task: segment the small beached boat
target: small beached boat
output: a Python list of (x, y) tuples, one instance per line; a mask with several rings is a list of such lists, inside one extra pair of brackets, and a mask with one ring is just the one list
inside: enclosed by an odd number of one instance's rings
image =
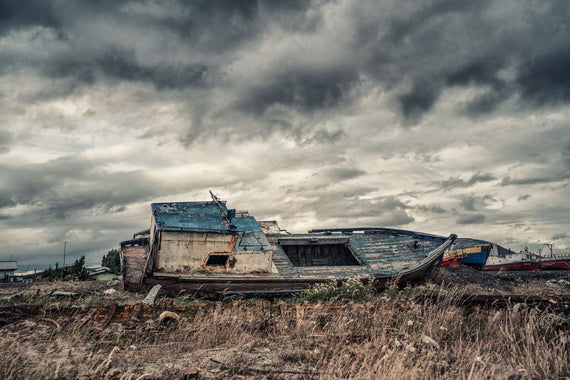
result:
[(486, 242), (478, 241), (475, 246), (465, 246), (465, 241), (475, 241), (472, 239), (457, 239), (461, 241), (454, 245), (444, 256), (441, 266), (444, 267), (449, 266), (468, 265), (480, 269), (484, 266), (492, 244)]
[(373, 282), (378, 289), (389, 283), (416, 282), (434, 276), (438, 271), (444, 252), (456, 238), (455, 234), (445, 237), (399, 229), (381, 228), (345, 228), (313, 230), (305, 234), (290, 234), (283, 230), (273, 221), (259, 222), (247, 212), (227, 208), (226, 204), (212, 194), (212, 201), (153, 203), (150, 229), (137, 234), (130, 240), (121, 242), (121, 256), (124, 286), (128, 289), (142, 289), (159, 283), (165, 289), (178, 290), (185, 289), (215, 296), (232, 294), (267, 295), (299, 292), (317, 283), (332, 281), (339, 283), (352, 278)]
[(570, 270), (570, 254), (562, 254), (560, 255), (555, 255), (547, 257), (542, 257), (538, 259), (540, 266), (539, 270)]
[(528, 249), (519, 253), (515, 253), (496, 244), (492, 244), (492, 247), (486, 262), (482, 270), (491, 271), (504, 270), (527, 271), (535, 271), (539, 269), (540, 265), (535, 254), (528, 251)]
[(457, 238), (444, 255), (441, 267), (449, 266), (468, 265), (481, 270), (484, 266), (492, 246), (492, 243), (483, 240), (468, 238)]
[(540, 264), (540, 270), (570, 270), (570, 253), (556, 254), (553, 253), (553, 245), (549, 243), (543, 244), (548, 247), (550, 251), (550, 256), (545, 256), (541, 255), (541, 250), (539, 250), (539, 254), (538, 261)]

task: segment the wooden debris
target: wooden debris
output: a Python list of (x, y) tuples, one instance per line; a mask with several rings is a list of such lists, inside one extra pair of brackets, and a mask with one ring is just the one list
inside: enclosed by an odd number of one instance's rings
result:
[(62, 291), (55, 291), (51, 293), (51, 296), (56, 297), (67, 297), (74, 298), (79, 296), (79, 293), (70, 292)]
[(21, 296), (24, 294), (24, 290), (21, 291), (16, 293), (15, 293), (11, 295), (7, 296), (1, 298), (2, 301), (6, 301), (11, 302), (12, 300)]
[(142, 303), (146, 305), (150, 305), (154, 303), (156, 297), (161, 288), (161, 285), (154, 285), (142, 302)]

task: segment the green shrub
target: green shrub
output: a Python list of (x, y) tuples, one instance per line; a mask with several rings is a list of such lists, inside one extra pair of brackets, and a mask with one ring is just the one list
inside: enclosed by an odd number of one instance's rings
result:
[(370, 301), (374, 298), (375, 292), (373, 283), (369, 281), (366, 283), (358, 279), (352, 278), (342, 282), (340, 286), (338, 286), (336, 281), (332, 281), (315, 284), (310, 288), (305, 290), (296, 297), (296, 301), (302, 303), (335, 302), (346, 302), (350, 301), (359, 302), (365, 302)]

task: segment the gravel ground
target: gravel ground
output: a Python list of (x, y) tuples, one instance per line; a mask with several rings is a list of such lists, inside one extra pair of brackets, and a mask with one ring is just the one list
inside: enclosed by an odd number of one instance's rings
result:
[(456, 285), (464, 287), (470, 291), (483, 294), (518, 294), (539, 295), (570, 294), (570, 271), (563, 270), (557, 271), (537, 271), (533, 272), (521, 271), (482, 271), (466, 266), (462, 266), (441, 268), (438, 276), (436, 280), (437, 284), (443, 284)]
[[(570, 271), (538, 271), (534, 272), (516, 271), (482, 271), (466, 266), (441, 268), (437, 277), (434, 282), (438, 285), (455, 285), (463, 288), (470, 293), (481, 294), (517, 294), (540, 295), (570, 294)], [(118, 280), (110, 281), (84, 281), (42, 282), (23, 284), (0, 284), (0, 298), (22, 291), (28, 296), (49, 296), (55, 291), (76, 293), (83, 297), (103, 298), (109, 301), (113, 299), (122, 304), (133, 304), (141, 301), (146, 294), (123, 291)]]

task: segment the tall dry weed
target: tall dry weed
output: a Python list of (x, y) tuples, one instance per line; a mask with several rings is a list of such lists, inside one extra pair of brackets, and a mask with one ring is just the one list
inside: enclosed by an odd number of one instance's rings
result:
[(356, 302), (301, 304), (259, 301), (231, 301), (190, 308), (169, 325), (150, 320), (129, 329), (122, 324), (111, 324), (101, 332), (85, 321), (85, 314), (57, 318), (59, 328), (43, 316), (1, 326), (0, 343), (3, 348), (4, 360), (0, 362), (0, 379), (47, 378), (136, 378), (144, 375), (150, 378), (180, 378), (190, 366), (197, 368), (202, 378), (234, 378), (238, 376), (285, 378), (423, 379), (427, 378), (448, 379), (517, 378), (540, 379), (545, 378), (564, 379), (570, 376), (568, 348), (570, 319), (562, 314), (513, 304), (505, 308), (481, 307), (465, 304), (464, 292), (460, 288), (429, 289), (431, 296), (419, 298), (415, 295), (427, 293), (425, 288), (396, 290), (376, 296), (371, 302)]

